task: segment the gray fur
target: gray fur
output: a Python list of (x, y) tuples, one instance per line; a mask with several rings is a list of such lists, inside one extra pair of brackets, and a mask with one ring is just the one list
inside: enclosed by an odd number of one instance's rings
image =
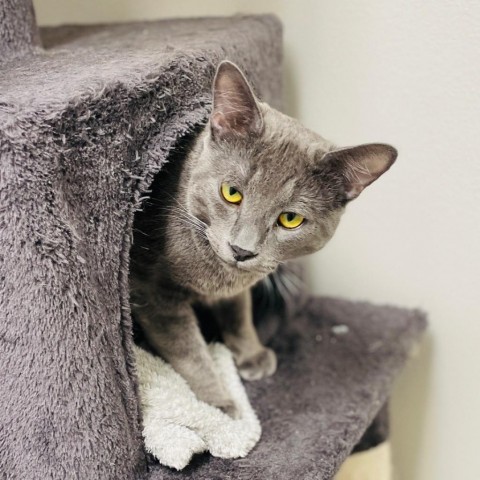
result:
[[(234, 409), (217, 377), (198, 327), (192, 305), (197, 302), (211, 306), (224, 332), (224, 339), (233, 352), (241, 373), (246, 379), (259, 379), (274, 373), (276, 366), (275, 354), (261, 345), (252, 323), (249, 288), (275, 270), (280, 263), (320, 250), (330, 239), (338, 226), (346, 204), (389, 168), (395, 160), (396, 152), (391, 146), (378, 144), (339, 149), (295, 120), (258, 101), (237, 66), (224, 61), (218, 68), (213, 87), (213, 109), (209, 122), (195, 140), (193, 146), (164, 179), (165, 184), (158, 190), (162, 198), (152, 198), (158, 203), (139, 216), (133, 248), (132, 298), (135, 315), (153, 349), (171, 363), (187, 380), (199, 398), (230, 411)], [(296, 212), (306, 219), (298, 228), (289, 230), (279, 225), (277, 219), (282, 212)], [(219, 194), (224, 181), (243, 193), (243, 199), (239, 205), (228, 203)], [(237, 261), (237, 250), (250, 253), (246, 261)]]
[[(279, 106), (281, 95), (281, 25), (271, 15), (99, 26), (49, 28), (41, 32), (46, 51), (33, 49), (34, 54), (21, 58), (0, 56), (0, 277), (0, 477), (8, 479), (122, 479), (218, 478), (281, 479), (304, 478), (329, 479), (360, 437), (390, 392), (392, 381), (405, 363), (407, 353), (425, 325), (418, 312), (309, 297), (309, 306), (288, 314), (284, 324), (296, 331), (280, 329), (276, 317), (264, 316), (263, 330), (276, 333), (273, 340), (280, 364), (276, 376), (247, 386), (250, 398), (261, 419), (264, 434), (260, 443), (247, 459), (233, 461), (201, 457), (186, 473), (171, 472), (146, 460), (142, 442), (132, 345), (128, 285), (129, 261), (133, 214), (157, 172), (175, 166), (171, 148), (177, 139), (208, 116), (210, 88), (215, 66), (226, 56), (240, 63), (260, 94), (271, 105)], [(20, 18), (31, 1), (0, 2), (5, 17), (0, 18), (0, 32), (12, 31), (11, 17)], [(350, 325), (350, 333), (337, 339), (330, 333), (331, 322)], [(296, 294), (290, 305), (305, 304)], [(172, 163), (165, 164), (167, 151)]]

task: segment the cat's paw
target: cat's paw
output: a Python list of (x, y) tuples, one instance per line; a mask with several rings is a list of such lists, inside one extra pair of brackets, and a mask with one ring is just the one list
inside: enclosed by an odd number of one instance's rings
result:
[(240, 418), (240, 412), (238, 408), (236, 406), (233, 401), (228, 401), (222, 405), (218, 405), (217, 408), (219, 408), (222, 412), (226, 414), (230, 417), (235, 420)]
[(250, 357), (243, 360), (237, 364), (238, 369), (241, 377), (246, 380), (258, 380), (272, 375), (275, 373), (277, 365), (277, 361), (275, 353), (270, 348), (264, 348)]
[(195, 393), (198, 399), (212, 406), (217, 408), (234, 419), (240, 418), (240, 412), (236, 406), (234, 400), (216, 377), (214, 381), (209, 383), (207, 378), (200, 387), (197, 383), (197, 389), (192, 389)]

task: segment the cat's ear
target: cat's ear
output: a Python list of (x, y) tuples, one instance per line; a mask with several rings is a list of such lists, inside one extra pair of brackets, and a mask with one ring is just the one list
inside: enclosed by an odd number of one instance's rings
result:
[(390, 168), (397, 158), (397, 151), (394, 147), (384, 144), (365, 144), (363, 145), (336, 150), (329, 152), (322, 157), (321, 162), (327, 169), (330, 173), (341, 177), (344, 188), (345, 200), (349, 201), (355, 199), (362, 192), (364, 188), (371, 184)]
[(237, 137), (241, 136), (245, 137), (251, 134), (260, 134), (264, 123), (254, 95), (250, 86), (242, 73), (236, 65), (228, 61), (223, 61), (218, 67), (213, 84), (213, 108), (210, 120), (211, 130), (214, 137), (219, 138)]

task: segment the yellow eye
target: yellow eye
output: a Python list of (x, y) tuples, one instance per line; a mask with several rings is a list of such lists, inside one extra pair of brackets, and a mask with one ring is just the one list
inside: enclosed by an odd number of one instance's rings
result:
[(305, 220), (303, 216), (292, 212), (284, 212), (279, 215), (278, 220), (279, 225), (287, 229), (294, 229), (300, 226)]
[(228, 202), (234, 204), (240, 204), (243, 198), (242, 194), (235, 188), (230, 185), (226, 183), (221, 184), (221, 193), (224, 199)]

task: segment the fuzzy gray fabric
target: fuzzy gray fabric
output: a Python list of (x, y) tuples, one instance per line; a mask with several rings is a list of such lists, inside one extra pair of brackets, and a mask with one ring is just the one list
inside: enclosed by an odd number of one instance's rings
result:
[[(170, 471), (159, 465), (152, 467), (152, 479), (167, 480), (190, 478), (197, 480), (275, 479), (330, 480), (380, 410), (377, 423), (383, 424), (384, 406), (394, 380), (426, 325), (424, 316), (421, 312), (385, 306), (381, 307), (337, 299), (308, 297), (297, 312), (282, 319), (275, 316), (264, 318), (259, 326), (266, 341), (278, 353), (279, 367), (274, 376), (258, 383), (247, 383), (247, 392), (261, 422), (263, 433), (259, 443), (245, 459), (223, 460), (201, 455), (180, 473)], [(380, 433), (374, 422), (374, 431)]]
[(36, 25), (34, 9), (31, 1), (19, 0), (2, 0), (0, 3), (0, 63), (10, 58), (23, 55), (33, 50), (39, 45), (40, 41), (39, 33)]
[[(58, 28), (41, 31), (45, 52), (35, 48), (33, 16), (20, 17), (15, 7), (31, 13), (30, 1), (7, 1), (0, 4), (0, 278), (0, 471), (5, 479), (167, 479), (179, 476), (149, 462), (143, 449), (132, 349), (132, 330), (128, 296), (128, 266), (133, 214), (177, 139), (208, 116), (211, 82), (217, 63), (226, 57), (239, 64), (264, 100), (279, 108), (281, 84), (281, 28), (277, 20), (269, 16), (170, 21), (130, 25)], [(412, 312), (330, 300), (311, 300), (295, 320), (293, 333), (283, 324), (272, 343), (279, 352), (279, 374), (263, 383), (248, 385), (252, 403), (259, 412), (265, 435), (248, 458), (238, 462), (212, 460), (202, 456), (183, 476), (196, 479), (261, 478), (329, 478), (360, 437), (387, 396), (393, 378), (423, 326), (422, 317)], [(350, 334), (332, 336), (329, 321), (351, 324)], [(17, 38), (9, 20), (25, 18)]]
[(128, 267), (132, 220), (135, 209), (177, 138), (208, 115), (211, 85), (217, 62), (228, 57), (243, 67), (265, 100), (278, 105), (281, 82), (281, 27), (276, 19), (266, 16), (176, 21), (102, 27), (49, 29), (42, 32), (46, 51), (19, 58), (4, 59), (0, 69), (0, 270), (1, 282), (0, 301), (0, 470), (6, 478), (36, 479), (41, 478), (132, 479), (146, 472), (146, 459), (142, 444), (133, 364), (128, 285)]

